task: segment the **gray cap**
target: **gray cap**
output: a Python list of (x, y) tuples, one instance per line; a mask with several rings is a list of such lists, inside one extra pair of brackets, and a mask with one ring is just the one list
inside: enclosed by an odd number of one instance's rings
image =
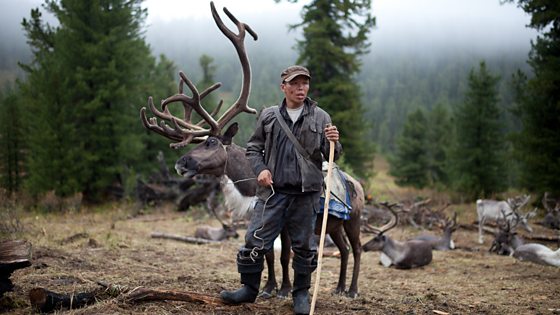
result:
[(294, 65), (289, 67), (282, 71), (281, 76), (282, 82), (289, 82), (295, 78), (296, 77), (301, 75), (305, 76), (310, 79), (311, 79), (310, 73), (308, 69), (302, 66), (296, 65)]

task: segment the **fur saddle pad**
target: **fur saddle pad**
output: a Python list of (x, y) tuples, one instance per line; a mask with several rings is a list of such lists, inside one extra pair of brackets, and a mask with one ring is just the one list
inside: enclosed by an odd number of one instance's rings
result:
[[(331, 193), (328, 208), (329, 214), (344, 220), (348, 220), (350, 218), (351, 204), (349, 189), (347, 182), (346, 177), (335, 163), (332, 170), (330, 185), (331, 183)], [(320, 207), (319, 213), (323, 214), (325, 201), (325, 191), (323, 191), (320, 200)], [(328, 163), (324, 162), (322, 166), (323, 176), (327, 177)], [(326, 184), (326, 177), (325, 182)]]

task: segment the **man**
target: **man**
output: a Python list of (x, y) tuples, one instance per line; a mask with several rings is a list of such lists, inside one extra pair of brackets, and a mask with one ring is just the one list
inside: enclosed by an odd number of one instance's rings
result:
[[(299, 314), (306, 314), (310, 312), (309, 291), (312, 272), (317, 268), (317, 248), (313, 237), (319, 204), (319, 198), (323, 184), (323, 176), (321, 170), (322, 161), (328, 158), (330, 141), (335, 142), (335, 160), (340, 155), (342, 148), (339, 142), (339, 135), (336, 126), (331, 126), (331, 117), (307, 96), (310, 86), (311, 75), (305, 67), (294, 65), (282, 71), (280, 87), (285, 96), (280, 105), (264, 109), (260, 116), (254, 133), (248, 142), (246, 155), (256, 175), (259, 186), (257, 190), (258, 199), (245, 238), (245, 244), (238, 252), (237, 263), (243, 287), (235, 291), (222, 291), (221, 296), (226, 303), (235, 304), (254, 302), (258, 294), (265, 253), (272, 249), (274, 241), (284, 227), (288, 229), (294, 255), (292, 266), (294, 270), (293, 297), (294, 313)], [(276, 118), (281, 117), (306, 152), (301, 155)]]

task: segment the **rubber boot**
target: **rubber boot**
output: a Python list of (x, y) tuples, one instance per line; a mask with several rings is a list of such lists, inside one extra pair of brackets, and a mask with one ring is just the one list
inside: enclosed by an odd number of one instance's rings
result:
[(241, 288), (233, 291), (222, 291), (220, 294), (221, 298), (225, 303), (234, 305), (244, 303), (252, 303), (256, 300), (259, 290), (260, 283), (261, 277), (261, 272), (256, 273), (241, 273), (241, 283), (244, 285)]
[(294, 314), (309, 314), (310, 310), (310, 300), (309, 291), (311, 280), (311, 274), (296, 273), (294, 276), (294, 281), (292, 294), (293, 300)]

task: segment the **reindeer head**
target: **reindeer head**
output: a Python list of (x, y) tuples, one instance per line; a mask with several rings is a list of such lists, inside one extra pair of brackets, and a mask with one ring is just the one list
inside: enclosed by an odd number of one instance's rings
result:
[[(231, 140), (238, 128), (237, 124), (232, 124), (223, 135), (221, 130), (237, 115), (242, 112), (257, 114), (256, 110), (247, 106), (250, 92), (251, 74), (250, 66), (244, 43), (245, 36), (247, 31), (256, 41), (257, 35), (248, 25), (239, 21), (224, 7), (224, 11), (237, 27), (239, 32), (235, 34), (224, 25), (216, 10), (213, 2), (210, 2), (212, 15), (219, 29), (232, 43), (239, 57), (242, 70), (243, 81), (238, 99), (216, 120), (215, 119), (223, 103), (221, 100), (214, 112), (208, 113), (202, 106), (202, 100), (212, 92), (220, 87), (222, 83), (215, 83), (200, 93), (194, 84), (183, 72), (179, 72), (180, 80), (178, 93), (169, 97), (161, 102), (161, 110), (156, 108), (151, 97), (147, 100), (149, 107), (154, 116), (149, 119), (146, 116), (146, 108), (142, 108), (140, 112), (143, 125), (147, 128), (175, 142), (169, 145), (173, 148), (181, 148), (190, 143), (201, 143), (190, 152), (178, 160), (175, 167), (179, 175), (190, 176), (199, 173), (222, 175), (225, 168), (225, 145), (231, 144)], [(171, 114), (169, 106), (175, 103), (181, 103), (184, 112), (183, 117), (177, 117)], [(191, 122), (191, 115), (193, 110), (198, 113), (202, 120), (196, 123)], [(184, 94), (182, 89), (186, 83), (191, 92), (191, 96)], [(157, 118), (162, 119), (158, 125)]]
[(498, 225), (498, 229), (489, 251), (497, 253), (499, 255), (511, 255), (514, 251), (515, 247), (519, 246), (520, 240), (517, 235), (516, 228), (521, 221), (521, 216), (514, 211), (507, 214), (502, 209), (502, 217), (497, 221)]
[(507, 199), (507, 202), (515, 216), (516, 223), (515, 226), (519, 225), (524, 228), (527, 232), (532, 233), (533, 229), (529, 225), (529, 219), (536, 215), (536, 209), (532, 211), (522, 214), (520, 212), (521, 208), (525, 206), (530, 200), (530, 195), (522, 195), (524, 196), (519, 196), (512, 198)]
[(381, 251), (387, 242), (388, 237), (384, 233), (397, 226), (398, 222), (398, 215), (393, 208), (399, 206), (396, 204), (390, 204), (386, 202), (380, 204), (382, 205), (390, 211), (391, 215), (390, 221), (386, 224), (379, 228), (371, 226), (366, 222), (364, 226), (365, 231), (376, 234), (376, 236), (372, 239), (363, 245), (362, 248), (365, 252), (370, 251)]
[(228, 157), (227, 154), (226, 145), (231, 145), (233, 136), (238, 132), (238, 123), (233, 123), (227, 129), (223, 136), (210, 136), (176, 161), (175, 168), (179, 175), (187, 177), (191, 177), (197, 174), (206, 174), (219, 176), (224, 174)]
[(555, 229), (560, 229), (560, 199), (556, 199), (549, 197), (548, 192), (545, 192), (542, 201), (542, 203), (547, 212), (544, 218), (543, 217), (542, 225), (548, 228)]

